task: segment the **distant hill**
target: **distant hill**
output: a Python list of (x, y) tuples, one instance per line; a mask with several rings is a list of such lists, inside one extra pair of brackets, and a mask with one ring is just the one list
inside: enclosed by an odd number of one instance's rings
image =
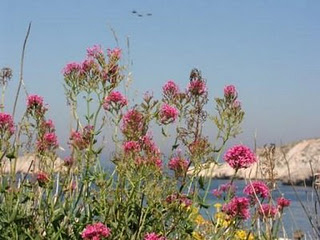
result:
[[(273, 173), (273, 178), (281, 181), (284, 183), (301, 184), (305, 183), (310, 184), (312, 181), (315, 173), (320, 173), (320, 138), (316, 139), (310, 139), (288, 144), (281, 146), (268, 145), (257, 149), (258, 163), (247, 169), (239, 170), (238, 175), (237, 173), (238, 178), (263, 179), (269, 179)], [(233, 176), (234, 170), (226, 163), (219, 165), (219, 166), (213, 163), (207, 168), (202, 170), (199, 174), (200, 176), (218, 178), (229, 178)]]

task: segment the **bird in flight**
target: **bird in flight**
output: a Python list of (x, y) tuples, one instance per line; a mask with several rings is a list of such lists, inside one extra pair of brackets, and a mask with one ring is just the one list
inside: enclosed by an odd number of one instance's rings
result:
[(139, 17), (150, 16), (152, 16), (152, 12), (151, 14), (150, 12), (145, 14), (145, 15), (135, 10), (132, 10), (131, 13)]

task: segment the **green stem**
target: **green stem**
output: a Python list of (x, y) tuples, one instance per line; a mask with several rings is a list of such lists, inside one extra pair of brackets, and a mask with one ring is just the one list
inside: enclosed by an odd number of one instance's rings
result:
[(1, 105), (0, 106), (1, 112), (4, 112), (4, 108), (5, 96), (6, 84), (5, 82), (2, 88), (1, 97)]

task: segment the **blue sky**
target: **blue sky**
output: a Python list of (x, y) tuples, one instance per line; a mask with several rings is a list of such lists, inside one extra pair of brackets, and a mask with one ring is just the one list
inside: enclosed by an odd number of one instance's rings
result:
[[(132, 87), (140, 93), (149, 90), (159, 94), (159, 89), (168, 79), (173, 79), (182, 87), (187, 85), (190, 70), (197, 66), (207, 80), (211, 98), (222, 95), (223, 87), (228, 84), (236, 84), (246, 116), (243, 126), (244, 133), (236, 140), (252, 145), (254, 133), (257, 132), (258, 145), (273, 142), (277, 143), (294, 141), (306, 138), (319, 137), (320, 133), (320, 43), (320, 1), (305, 1), (301, 0), (277, 1), (235, 1), (183, 0), (97, 1), (48, 1), (38, 0), (26, 1), (2, 0), (0, 20), (0, 67), (9, 66), (14, 69), (14, 78), (10, 85), (8, 93), (7, 111), (9, 112), (18, 80), (20, 55), (23, 41), (29, 21), (33, 22), (26, 53), (24, 77), (29, 93), (35, 93), (45, 96), (45, 101), (50, 105), (50, 115), (55, 121), (60, 138), (66, 138), (66, 123), (69, 117), (62, 86), (63, 80), (61, 70), (66, 63), (72, 61), (79, 61), (84, 58), (86, 48), (95, 44), (100, 44), (106, 48), (112, 48), (117, 45), (109, 26), (114, 29), (119, 40), (119, 45), (126, 52), (126, 39), (130, 39), (130, 57), (132, 63), (130, 70), (133, 75)], [(138, 17), (130, 12), (134, 9), (145, 17)], [(19, 109), (23, 109), (25, 100), (21, 97)], [(125, 61), (130, 58), (125, 54)], [(213, 110), (213, 104), (208, 106)], [(152, 16), (145, 15), (152, 12)]]

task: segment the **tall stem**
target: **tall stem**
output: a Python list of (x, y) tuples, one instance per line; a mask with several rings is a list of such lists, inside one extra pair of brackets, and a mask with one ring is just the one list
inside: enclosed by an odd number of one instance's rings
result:
[(23, 77), (24, 61), (25, 51), (26, 45), (29, 35), (31, 27), (31, 23), (30, 21), (28, 28), (26, 36), (24, 42), (22, 52), (20, 66), (20, 76), (19, 83), (17, 91), (15, 98), (13, 109), (13, 110), (12, 116), (13, 120), (16, 112), (16, 109), (18, 98), (20, 94), (21, 87), (23, 82)]

